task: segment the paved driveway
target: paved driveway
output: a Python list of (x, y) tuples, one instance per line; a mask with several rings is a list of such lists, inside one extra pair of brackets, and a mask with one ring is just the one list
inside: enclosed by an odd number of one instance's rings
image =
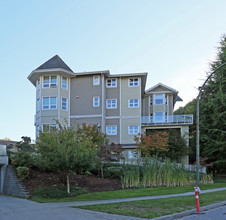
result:
[(0, 220), (72, 220), (70, 219), (77, 220), (101, 220), (99, 219), (114, 220), (140, 220), (140, 218), (135, 218), (126, 216), (114, 215), (97, 212), (67, 207), (62, 207), (46, 204), (42, 204), (27, 200), (13, 197), (4, 196), (0, 195)]

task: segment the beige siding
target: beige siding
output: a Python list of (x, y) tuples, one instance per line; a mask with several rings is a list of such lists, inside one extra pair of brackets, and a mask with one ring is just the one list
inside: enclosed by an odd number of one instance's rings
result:
[(140, 123), (140, 119), (138, 118), (126, 118), (122, 119), (121, 125), (122, 127), (121, 126), (122, 132), (121, 130), (122, 135), (121, 140), (122, 140), (121, 144), (133, 144), (135, 143), (134, 139), (135, 135), (128, 134), (128, 127), (131, 126), (139, 126), (139, 133), (141, 130)]
[[(70, 87), (71, 85), (70, 97), (71, 101), (70, 112), (71, 115), (86, 115), (101, 114), (102, 112), (101, 82), (100, 80), (100, 86), (93, 86), (93, 76), (84, 76), (73, 78), (72, 77)], [(98, 107), (93, 107), (93, 97), (100, 97), (100, 106)]]
[(118, 119), (106, 119), (106, 123), (105, 132), (106, 134), (106, 127), (109, 125), (116, 125), (117, 127), (117, 135), (108, 135), (107, 138), (109, 141), (109, 143), (113, 143), (112, 142), (116, 144), (119, 144), (120, 142), (120, 120)]
[(169, 108), (169, 115), (173, 115), (173, 96), (171, 93), (169, 96), (169, 104), (168, 102)]
[[(106, 109), (106, 116), (119, 116), (120, 114), (120, 78), (117, 78), (117, 87), (108, 88), (106, 87), (106, 83), (107, 79), (112, 79), (110, 78), (106, 78), (105, 81), (105, 89), (106, 95), (105, 100), (104, 102), (105, 106), (104, 106)], [(106, 106), (106, 103), (107, 99), (117, 99), (117, 108), (115, 109), (107, 109)]]
[(96, 124), (101, 125), (102, 119), (97, 117), (92, 117), (94, 118), (71, 118), (70, 121), (71, 126), (73, 126), (77, 124), (79, 124), (86, 123), (87, 125), (92, 124)]
[(149, 96), (144, 96), (142, 100), (143, 104), (142, 102), (142, 115), (144, 116), (148, 116), (149, 114), (149, 109), (147, 108), (150, 108), (149, 103)]
[[(129, 87), (128, 84), (128, 78), (122, 78), (121, 81), (121, 98), (122, 96), (121, 105), (121, 115), (124, 116), (140, 116), (141, 114), (141, 104), (142, 106), (141, 99), (141, 94), (140, 77), (139, 80), (139, 86), (137, 87)], [(139, 101), (139, 107), (137, 108), (129, 108), (128, 105), (129, 99), (138, 99)]]
[(153, 92), (159, 92), (157, 93), (162, 92), (164, 93), (166, 91), (167, 92), (171, 91), (170, 92), (172, 91), (164, 87), (160, 86), (159, 86), (154, 89), (150, 91)]

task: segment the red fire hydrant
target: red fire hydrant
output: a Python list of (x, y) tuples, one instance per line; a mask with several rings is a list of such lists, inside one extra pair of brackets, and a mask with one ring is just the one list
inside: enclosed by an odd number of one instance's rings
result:
[(200, 213), (200, 209), (199, 200), (199, 194), (200, 190), (198, 186), (197, 188), (197, 184), (194, 188), (195, 188), (195, 195), (196, 201), (197, 213)]

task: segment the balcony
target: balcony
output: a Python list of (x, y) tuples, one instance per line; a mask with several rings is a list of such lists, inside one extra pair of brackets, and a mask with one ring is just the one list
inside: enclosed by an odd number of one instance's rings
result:
[(193, 115), (171, 115), (167, 116), (142, 116), (141, 118), (141, 122), (142, 126), (149, 126), (166, 125), (186, 125), (193, 124)]

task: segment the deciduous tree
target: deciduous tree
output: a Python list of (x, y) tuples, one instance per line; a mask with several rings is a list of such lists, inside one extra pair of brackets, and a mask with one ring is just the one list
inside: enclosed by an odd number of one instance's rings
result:
[[(72, 172), (77, 173), (83, 172), (89, 170), (95, 163), (97, 155), (98, 150), (98, 146), (94, 140), (92, 135), (88, 135), (87, 130), (82, 128), (77, 129), (74, 127), (69, 127), (63, 126), (58, 122), (58, 129), (54, 130), (53, 129), (48, 132), (40, 132), (40, 136), (37, 142), (37, 151), (41, 156), (41, 160), (48, 169), (52, 171), (62, 172), (65, 173), (66, 178), (67, 182), (67, 192), (70, 193), (70, 175)], [(93, 129), (90, 126), (88, 130)]]
[(167, 132), (163, 131), (159, 131), (149, 136), (141, 134), (141, 135), (135, 137), (136, 144), (138, 148), (144, 156), (148, 157), (153, 156), (158, 156), (162, 153), (160, 152), (165, 152), (169, 150), (167, 147), (168, 145), (168, 136)]

